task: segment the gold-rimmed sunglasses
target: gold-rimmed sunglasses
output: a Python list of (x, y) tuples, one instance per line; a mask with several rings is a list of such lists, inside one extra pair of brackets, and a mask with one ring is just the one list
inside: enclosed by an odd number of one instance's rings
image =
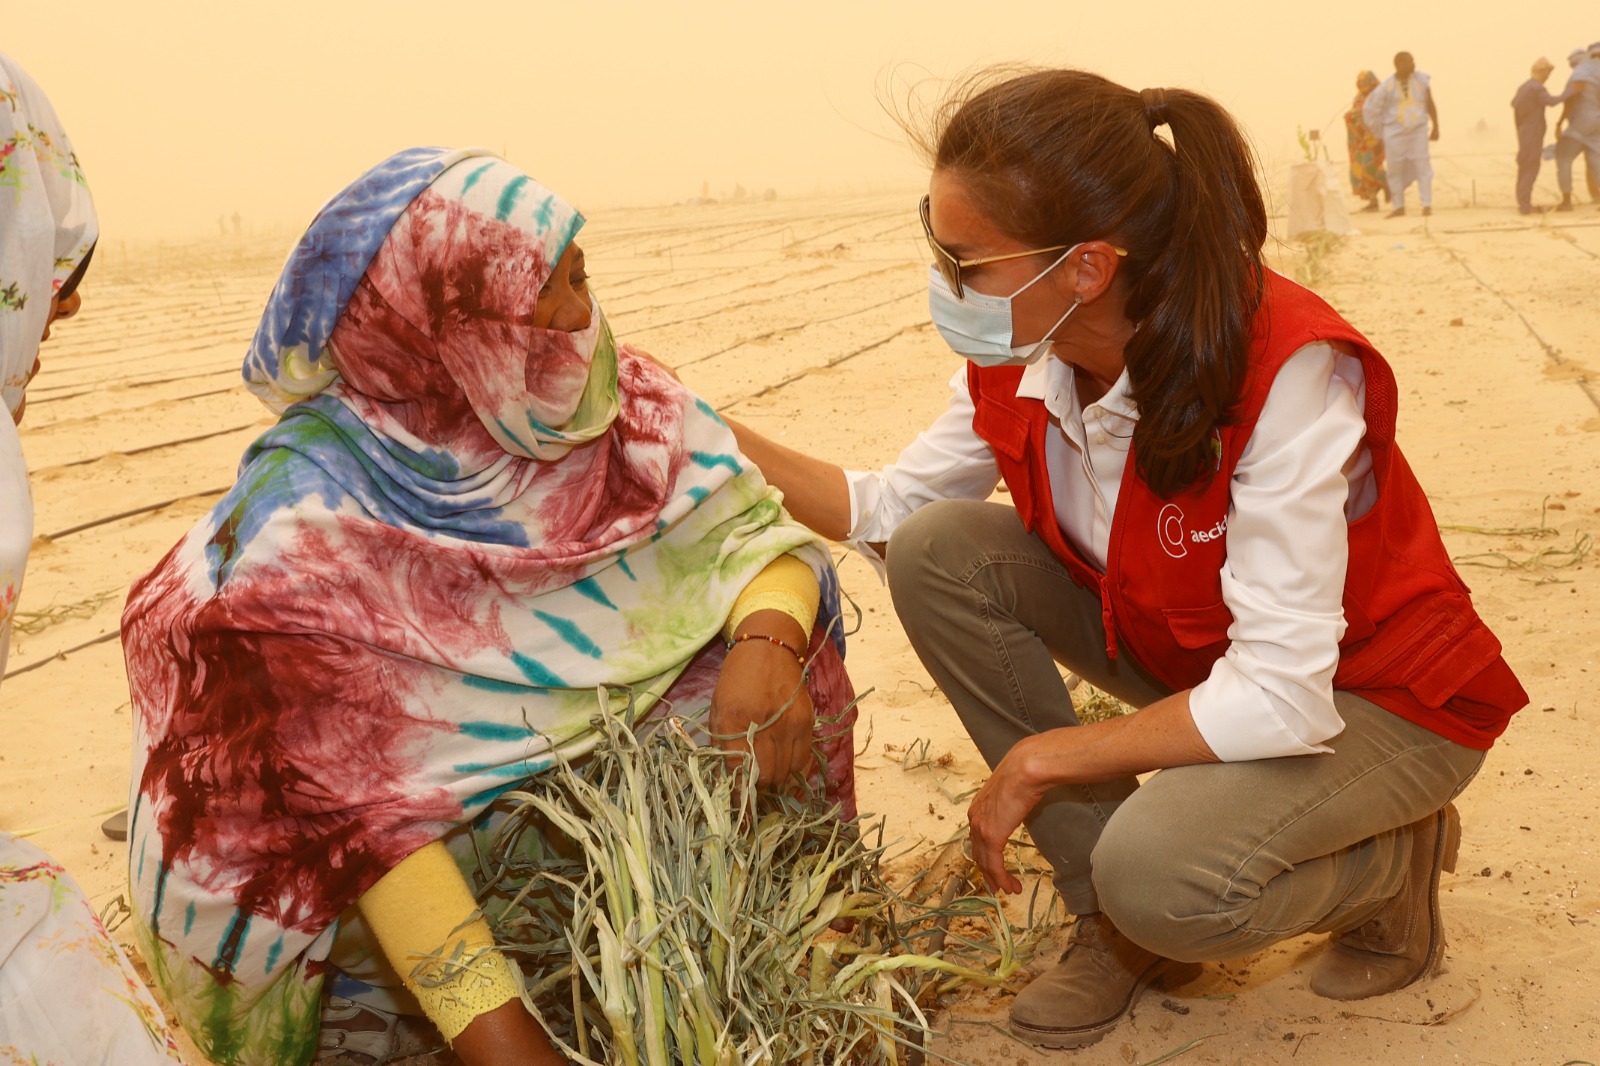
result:
[[(958, 299), (964, 298), (964, 288), (961, 278), (961, 269), (1072, 248), (1074, 245), (1060, 245), (973, 259), (959, 259), (938, 243), (931, 230), (929, 197), (925, 194), (920, 202), (920, 217), (927, 242), (935, 257), (935, 265), (948, 283)], [(1113, 251), (1120, 257), (1127, 257), (1127, 249), (1113, 246)]]

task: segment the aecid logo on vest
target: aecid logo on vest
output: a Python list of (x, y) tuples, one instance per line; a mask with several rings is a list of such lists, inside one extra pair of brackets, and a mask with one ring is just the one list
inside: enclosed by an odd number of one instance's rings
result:
[(1213, 526), (1205, 530), (1184, 530), (1184, 512), (1175, 504), (1167, 503), (1157, 516), (1157, 537), (1164, 551), (1174, 559), (1186, 557), (1189, 543), (1203, 544), (1221, 539), (1227, 529), (1227, 517), (1225, 513)]

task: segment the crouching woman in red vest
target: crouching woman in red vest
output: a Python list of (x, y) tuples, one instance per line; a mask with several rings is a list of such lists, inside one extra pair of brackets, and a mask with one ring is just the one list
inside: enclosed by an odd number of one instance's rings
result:
[[(736, 428), (746, 451), (783, 490), (792, 513), (826, 536), (869, 546), (887, 541), (887, 579), (909, 639), (994, 770), (969, 809), (975, 858), (994, 887), (1021, 890), (1001, 859), (1006, 838), (1025, 821), (1077, 923), (1062, 961), (1015, 998), (1011, 1029), (1037, 1045), (1074, 1048), (1103, 1037), (1151, 982), (1186, 979), (1200, 962), (1235, 957), (1308, 932), (1332, 934), (1310, 982), (1320, 995), (1351, 1000), (1393, 991), (1431, 974), (1443, 954), (1438, 877), (1453, 866), (1461, 826), (1452, 803), (1526, 696), (1450, 563), (1425, 496), (1394, 440), (1397, 386), (1385, 359), (1326, 303), (1263, 265), (1266, 217), (1248, 147), (1230, 116), (1210, 99), (1180, 90), (1134, 92), (1088, 73), (1044, 70), (976, 89), (950, 110), (931, 143), (934, 166), (922, 216), (934, 260), (929, 279), (933, 323), (968, 364), (953, 378), (950, 408), (883, 472), (849, 473)], [(1079, 725), (1057, 663), (1141, 710), (1111, 721)], [(1015, 506), (983, 502), (1002, 478)]]

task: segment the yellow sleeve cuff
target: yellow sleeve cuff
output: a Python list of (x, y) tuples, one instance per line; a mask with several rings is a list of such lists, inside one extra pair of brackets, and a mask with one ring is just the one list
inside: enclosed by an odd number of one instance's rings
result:
[(505, 955), (494, 946), (493, 936), (452, 856), (442, 842), (434, 841), (405, 858), (361, 897), (357, 904), (385, 954), (441, 1033), (452, 1042), (474, 1019), (521, 995), (521, 984)]
[(458, 962), (446, 962), (420, 973), (418, 983), (409, 985), (428, 1017), (451, 1044), (476, 1019), (515, 999), (521, 998), (521, 984), (509, 961), (501, 951), (492, 947), (473, 954), (463, 952)]
[(725, 638), (731, 639), (740, 624), (753, 613), (762, 610), (779, 610), (799, 623), (809, 641), (820, 605), (820, 587), (816, 576), (809, 566), (792, 555), (785, 554), (774, 559), (751, 581), (736, 599), (723, 631)]

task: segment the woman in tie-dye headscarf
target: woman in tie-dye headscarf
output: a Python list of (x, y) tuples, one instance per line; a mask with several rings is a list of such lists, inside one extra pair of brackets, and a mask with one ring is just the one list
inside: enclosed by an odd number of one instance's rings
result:
[[(835, 578), (825, 546), (790, 518), (719, 417), (650, 359), (616, 343), (588, 289), (576, 237), (583, 217), (516, 168), (483, 152), (418, 149), (396, 154), (326, 205), (289, 259), (245, 361), (245, 380), (283, 419), (246, 452), (236, 485), (132, 592), (123, 625), (136, 724), (129, 860), (141, 943), (182, 1022), (216, 1061), (303, 1063), (317, 1046), (318, 1014), (345, 1019), (367, 1002), (341, 982), (321, 1005), (325, 973), (356, 974), (361, 925), (370, 924), (390, 959), (397, 957), (375, 897), (399, 895), (405, 905), (465, 888), (388, 893), (393, 884), (424, 885), (441, 837), (455, 843), (503, 791), (597, 742), (591, 718), (605, 707), (596, 689), (631, 693), (636, 711), (702, 716), (716, 691), (713, 732), (736, 733), (792, 704), (757, 750), (764, 779), (808, 766), (815, 718), (825, 788), (853, 816), (848, 678), (843, 673)], [(483, 1052), (485, 1029), (531, 1021), (496, 974), (451, 1000), (477, 1004), (461, 1017), (411, 986), (465, 1062)], [(806, 610), (758, 610), (725, 643), (723, 630), (748, 586), (785, 565), (798, 566), (821, 609), (808, 633)], [(348, 1049), (361, 1034), (341, 1021), (336, 1040)]]

